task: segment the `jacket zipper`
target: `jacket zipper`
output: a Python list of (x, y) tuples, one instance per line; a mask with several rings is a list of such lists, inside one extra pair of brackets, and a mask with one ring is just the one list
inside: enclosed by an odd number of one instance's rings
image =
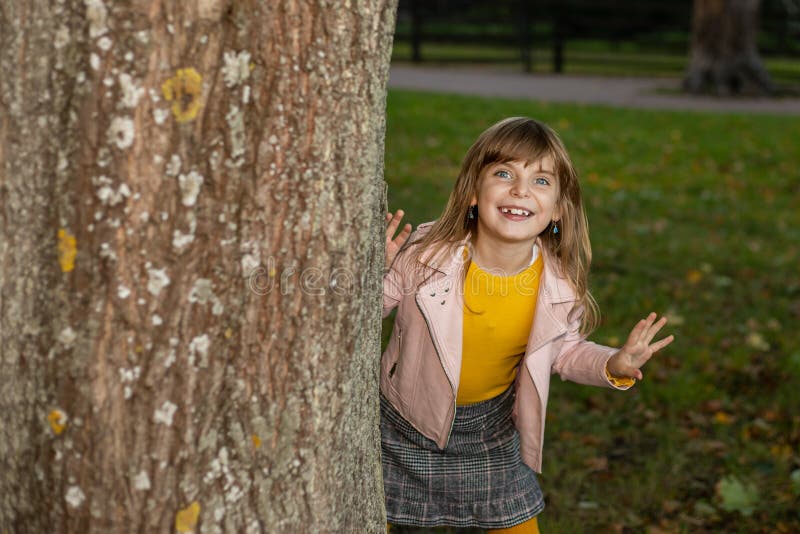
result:
[(443, 363), (443, 360), (439, 352), (436, 341), (433, 338), (433, 332), (428, 318), (416, 298), (414, 299), (420, 312), (424, 319), (433, 343), (434, 348), (437, 354), (440, 364), (453, 392), (453, 409), (450, 427), (447, 434), (445, 445), (448, 443), (453, 429), (456, 412), (456, 393), (453, 387), (453, 382), (446, 369)]

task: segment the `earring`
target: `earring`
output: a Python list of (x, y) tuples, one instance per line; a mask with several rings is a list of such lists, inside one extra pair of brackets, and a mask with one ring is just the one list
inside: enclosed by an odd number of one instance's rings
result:
[(473, 220), (477, 218), (477, 206), (475, 205), (471, 205), (468, 210), (468, 219)]
[(559, 232), (557, 221), (553, 221), (552, 226), (552, 233), (554, 234), (558, 234)]

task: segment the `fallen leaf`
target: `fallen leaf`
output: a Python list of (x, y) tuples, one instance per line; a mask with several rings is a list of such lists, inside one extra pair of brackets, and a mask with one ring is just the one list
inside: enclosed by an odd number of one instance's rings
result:
[(790, 474), (790, 478), (792, 485), (792, 490), (796, 495), (800, 496), (800, 469), (796, 469)]
[(726, 476), (716, 484), (716, 490), (723, 509), (730, 512), (739, 512), (746, 516), (752, 515), (760, 499), (759, 491), (753, 484), (745, 483), (733, 476)]
[(729, 414), (723, 411), (719, 411), (714, 414), (713, 419), (715, 423), (729, 425), (736, 419)]

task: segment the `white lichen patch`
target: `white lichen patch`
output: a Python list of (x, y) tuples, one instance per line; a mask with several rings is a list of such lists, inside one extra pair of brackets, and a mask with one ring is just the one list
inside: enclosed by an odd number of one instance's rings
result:
[(57, 339), (59, 343), (63, 345), (67, 348), (71, 348), (76, 340), (77, 336), (76, 332), (69, 326), (67, 326), (60, 332)]
[(108, 31), (107, 22), (107, 10), (102, 0), (83, 0), (86, 7), (86, 18), (89, 22), (89, 34), (91, 38), (95, 38), (104, 34)]
[(224, 63), (222, 70), (224, 82), (228, 88), (233, 88), (249, 78), (250, 74), (250, 64), (251, 54), (247, 51), (238, 52), (230, 51), (224, 53)]
[(102, 36), (98, 41), (98, 46), (101, 50), (106, 51), (110, 50), (111, 47), (113, 43), (111, 39), (106, 36)]
[(176, 352), (175, 350), (171, 348), (167, 354), (164, 361), (164, 367), (167, 368), (171, 367), (172, 365), (176, 360)]
[(152, 114), (153, 114), (153, 118), (156, 124), (159, 125), (163, 124), (166, 121), (170, 114), (170, 111), (167, 109), (154, 108)]
[(153, 416), (154, 422), (159, 424), (163, 424), (169, 427), (172, 425), (174, 415), (178, 407), (173, 403), (169, 401), (165, 401), (160, 408), (156, 409)]
[(103, 205), (110, 206), (114, 206), (122, 202), (126, 198), (130, 196), (131, 191), (127, 184), (121, 184), (119, 188), (115, 191), (110, 185), (103, 185), (99, 187), (96, 193)]
[(123, 107), (132, 108), (136, 107), (140, 99), (145, 94), (145, 89), (140, 86), (128, 73), (121, 73), (118, 77), (119, 84), (122, 91), (122, 98), (120, 102)]
[(82, 505), (85, 500), (85, 495), (79, 486), (74, 485), (69, 487), (66, 493), (65, 498), (69, 506), (74, 508), (78, 508)]
[(134, 489), (141, 491), (146, 491), (150, 489), (151, 485), (149, 477), (146, 471), (142, 470), (133, 478)]
[(151, 321), (154, 326), (159, 326), (163, 323), (163, 319), (157, 314), (153, 314), (151, 318)]
[(101, 258), (108, 259), (112, 261), (116, 261), (117, 259), (116, 253), (113, 251), (108, 243), (101, 243), (101, 249), (99, 255)]
[(178, 178), (182, 196), (182, 204), (187, 207), (195, 205), (202, 184), (204, 180), (202, 176), (197, 171), (192, 171), (187, 174), (181, 174)]
[(70, 39), (69, 30), (66, 25), (61, 25), (56, 32), (53, 43), (56, 49), (61, 49), (67, 44), (68, 44)]
[(117, 293), (119, 298), (123, 300), (128, 298), (131, 294), (131, 290), (127, 287), (123, 285), (119, 285), (118, 287), (118, 291)]
[(186, 247), (194, 241), (194, 233), (185, 234), (177, 229), (173, 231), (173, 235), (172, 244), (175, 249), (181, 250)]
[(101, 61), (99, 56), (97, 54), (93, 53), (90, 56), (90, 66), (91, 66), (93, 70), (99, 70), (101, 65)]
[(243, 278), (249, 278), (253, 273), (260, 265), (260, 261), (258, 256), (247, 253), (249, 254), (244, 254), (241, 260), (242, 272)]
[(109, 141), (115, 144), (120, 149), (124, 149), (128, 148), (132, 145), (135, 135), (135, 125), (132, 119), (128, 117), (115, 117), (112, 121), (108, 131)]
[(120, 368), (119, 373), (121, 382), (126, 383), (134, 382), (138, 380), (141, 374), (141, 366), (136, 366), (131, 368)]
[(221, 314), (224, 308), (219, 298), (213, 293), (212, 282), (208, 279), (197, 279), (193, 285), (188, 297), (189, 302), (195, 304), (193, 303), (205, 304), (209, 302), (213, 302), (212, 313), (217, 316)]
[(212, 283), (210, 279), (201, 278), (196, 280), (191, 289), (188, 297), (189, 303), (196, 303), (205, 304), (214, 298)]
[(243, 163), (239, 158), (245, 154), (245, 142), (246, 138), (244, 124), (244, 115), (240, 109), (236, 106), (232, 105), (225, 117), (230, 129), (231, 156), (234, 160), (234, 165), (240, 165)]
[(162, 269), (148, 268), (147, 271), (148, 277), (147, 290), (154, 296), (158, 296), (163, 289), (170, 284), (170, 279), (166, 273), (166, 268)]
[(207, 367), (208, 354), (208, 350), (210, 346), (210, 341), (207, 334), (202, 334), (204, 335), (194, 337), (190, 343), (189, 348), (189, 355), (188, 359), (191, 366), (195, 366), (195, 359), (199, 354), (200, 358), (199, 367)]
[(173, 154), (170, 158), (169, 162), (165, 165), (165, 175), (173, 177), (178, 176), (180, 173), (182, 163), (179, 154)]

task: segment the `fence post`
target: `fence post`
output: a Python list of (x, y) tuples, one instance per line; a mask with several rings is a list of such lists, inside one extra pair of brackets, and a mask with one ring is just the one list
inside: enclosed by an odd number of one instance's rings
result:
[(531, 36), (530, 25), (530, 1), (522, 0), (519, 2), (521, 10), (520, 17), (521, 22), (520, 33), (520, 55), (524, 72), (529, 73), (533, 72), (533, 65)]
[(563, 72), (564, 31), (565, 29), (560, 7), (558, 3), (554, 3), (553, 5), (552, 33), (553, 45), (553, 71), (559, 74)]
[(410, 0), (411, 26), (412, 63), (421, 63), (422, 61), (421, 49), (422, 33), (422, 15), (420, 6), (418, 0)]

